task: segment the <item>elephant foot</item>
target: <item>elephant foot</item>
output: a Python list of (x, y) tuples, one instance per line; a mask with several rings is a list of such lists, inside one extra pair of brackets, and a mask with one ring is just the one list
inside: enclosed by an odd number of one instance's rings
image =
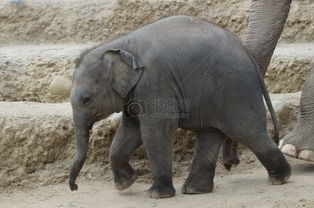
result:
[[(275, 170), (268, 171), (269, 174), (268, 181), (270, 185), (281, 185), (286, 183), (290, 177), (291, 175), (291, 169), (289, 164), (285, 159), (285, 162), (280, 162), (280, 166)], [(282, 156), (283, 158), (285, 157), (283, 156)]]
[(138, 176), (134, 171), (133, 174), (129, 176), (125, 175), (118, 177), (120, 178), (115, 178), (115, 188), (120, 191), (121, 191), (130, 187), (136, 180)]
[(270, 176), (268, 177), (268, 181), (270, 185), (280, 185), (285, 184), (290, 177), (291, 174), (289, 174), (291, 173), (287, 174), (283, 176)]
[(157, 199), (164, 198), (169, 198), (175, 196), (175, 192), (176, 192), (172, 184), (170, 186), (160, 185), (156, 185), (154, 184), (147, 192), (149, 198)]
[(208, 193), (212, 192), (213, 188), (213, 183), (204, 182), (200, 181), (199, 183), (194, 183), (190, 181), (188, 182), (186, 181), (181, 190), (183, 194), (199, 194)]
[(282, 140), (280, 141), (279, 146), (279, 147), (284, 154), (293, 158), (296, 158), (302, 160), (314, 162), (314, 138), (311, 136), (314, 134), (307, 133), (305, 130), (304, 132), (298, 131), (294, 131), (289, 134)]
[(310, 150), (302, 150), (298, 155), (298, 159), (309, 161), (314, 162), (314, 151)]
[(296, 148), (294, 145), (290, 144), (288, 144), (282, 145), (283, 141), (282, 139), (279, 144), (279, 147), (284, 154), (289, 156), (295, 158), (297, 157), (297, 153)]

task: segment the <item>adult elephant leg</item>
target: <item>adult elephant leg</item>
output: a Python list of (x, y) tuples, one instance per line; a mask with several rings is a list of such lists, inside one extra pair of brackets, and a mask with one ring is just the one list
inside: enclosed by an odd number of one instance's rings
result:
[(141, 135), (139, 125), (139, 121), (135, 118), (125, 118), (123, 115), (119, 127), (111, 145), (110, 152), (110, 162), (114, 177), (115, 186), (118, 190), (122, 190), (130, 187), (137, 178), (137, 175), (129, 163), (130, 156), (142, 143)]
[(182, 188), (182, 193), (187, 194), (198, 194), (211, 192), (213, 188), (213, 181), (218, 153), (223, 142), (226, 137), (223, 133), (218, 130), (214, 130), (212, 131), (205, 131), (197, 132), (197, 138), (195, 151), (191, 168), (189, 175)]
[(283, 30), (290, 8), (291, 0), (251, 0), (249, 20), (245, 44), (244, 44), (256, 61), (259, 66), (261, 71), (264, 76), (265, 74), (275, 48)]
[(305, 82), (304, 87), (301, 98), (300, 105), (300, 116), (296, 126), (281, 142), (280, 148), (283, 153), (292, 157), (296, 157), (300, 159), (314, 162), (314, 65), (311, 70), (310, 75)]
[[(290, 8), (291, 0), (252, 0), (250, 7), (250, 12), (246, 39), (244, 44), (250, 53), (254, 58), (259, 66), (261, 71), (264, 77), (266, 72), (275, 48), (283, 30)], [(229, 149), (227, 153), (234, 156), (238, 154), (232, 149)], [(237, 141), (232, 141), (232, 146), (237, 146)], [(227, 141), (226, 139), (224, 146), (228, 146)], [(223, 156), (227, 158), (226, 154)]]

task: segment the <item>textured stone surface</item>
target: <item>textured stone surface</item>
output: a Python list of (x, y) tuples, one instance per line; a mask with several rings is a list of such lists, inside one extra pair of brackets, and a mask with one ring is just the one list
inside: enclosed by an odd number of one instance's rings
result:
[(304, 43), (302, 44), (282, 44), (277, 47), (275, 51), (269, 67), (266, 74), (266, 84), (270, 92), (275, 93), (290, 93), (299, 91), (303, 89), (303, 84), (307, 77), (311, 67), (314, 65), (314, 43)]
[[(69, 103), (55, 104), (48, 104), (24, 102), (1, 102), (0, 105), (0, 160), (2, 164), (0, 168), (0, 186), (5, 185), (10, 182), (17, 182), (24, 176), (45, 168), (46, 165), (54, 162), (67, 160), (69, 167), (75, 154), (75, 140), (72, 119), (72, 111)], [(88, 162), (102, 162), (107, 160), (108, 148), (118, 123), (113, 120), (107, 119), (95, 124), (91, 137), (89, 156)]]
[(72, 77), (77, 59), (82, 51), (96, 43), (92, 44), (87, 44), (81, 45), (77, 44), (55, 45), (25, 45), (0, 47), (0, 100), (4, 101), (28, 101), (51, 102), (58, 102), (66, 100), (68, 97), (55, 95), (51, 94), (49, 87), (55, 76), (61, 76), (66, 78), (72, 80)]
[[(104, 41), (126, 33), (142, 25), (167, 16), (178, 14), (184, 14), (197, 16), (211, 21), (230, 30), (243, 37), (246, 28), (249, 4), (249, 0), (232, 0), (228, 1), (210, 0), (177, 0), (173, 1), (167, 0), (89, 0), (85, 1), (79, 0), (22, 0), (23, 3), (18, 6), (7, 1), (0, 1), (0, 43), (39, 42), (75, 42), (79, 43), (89, 41)], [(296, 0), (292, 2), (291, 11), (283, 34), (281, 40), (287, 42), (301, 42), (314, 40), (314, 18), (313, 13), (314, 7), (313, 0)]]
[[(73, 128), (71, 107), (69, 103), (56, 104), (24, 102), (0, 102), (0, 161), (2, 161), (0, 168), (0, 186), (4, 186), (9, 184), (18, 182), (29, 175), (40, 171), (44, 171), (40, 175), (46, 176), (51, 168), (57, 169), (61, 179), (65, 178), (75, 154), (75, 140)], [(84, 175), (99, 175), (105, 168), (89, 168), (88, 164), (108, 164), (108, 153), (109, 147), (119, 122), (118, 116), (114, 115), (95, 124), (91, 133), (87, 164), (82, 173)], [(281, 134), (282, 137), (292, 128), (296, 120), (296, 111), (298, 104), (300, 93), (280, 95), (272, 95), (275, 110), (278, 117)], [(174, 145), (175, 161), (179, 161), (191, 159), (194, 150), (195, 142), (194, 133), (178, 129), (173, 138)], [(145, 157), (145, 151), (141, 148), (135, 152), (135, 158), (141, 158)], [(270, 134), (273, 135), (273, 129), (270, 117), (268, 120)], [(140, 164), (140, 171), (147, 171), (147, 165)], [(57, 162), (55, 166), (52, 165)]]
[(285, 42), (313, 42), (314, 40), (314, 1), (312, 0), (293, 0), (291, 4), (291, 6), (288, 18), (282, 35), (280, 41)]
[(141, 26), (167, 16), (178, 14), (187, 14), (197, 16), (214, 22), (222, 26), (226, 27), (240, 35), (244, 35), (247, 22), (247, 11), (248, 5), (246, 1), (240, 0), (223, 1), (213, 0), (175, 0), (177, 1), (164, 0), (92, 0), (85, 1), (79, 0), (23, 0), (24, 3), (18, 7), (6, 1), (0, 1), (0, 27), (3, 28), (0, 33), (0, 43), (38, 42), (74, 42), (79, 43), (89, 41), (106, 41), (119, 35), (124, 34)]

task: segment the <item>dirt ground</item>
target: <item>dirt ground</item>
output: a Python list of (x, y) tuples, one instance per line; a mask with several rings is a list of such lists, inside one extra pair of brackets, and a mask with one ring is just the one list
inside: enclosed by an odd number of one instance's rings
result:
[(278, 186), (268, 185), (266, 171), (256, 159), (249, 150), (242, 150), (244, 151), (241, 155), (241, 164), (230, 172), (223, 169), (221, 163), (218, 163), (215, 180), (215, 187), (213, 193), (198, 195), (184, 195), (180, 193), (180, 188), (183, 183), (187, 173), (187, 162), (181, 164), (176, 162), (174, 169), (186, 170), (184, 174), (175, 172), (179, 177), (174, 177), (174, 183), (177, 193), (174, 198), (156, 200), (148, 198), (145, 191), (149, 188), (151, 181), (150, 173), (142, 174), (136, 183), (128, 189), (121, 192), (116, 190), (108, 174), (105, 177), (89, 180), (85, 177), (78, 180), (79, 190), (75, 192), (70, 192), (66, 179), (61, 183), (50, 185), (41, 185), (33, 182), (19, 186), (7, 187), (0, 195), (0, 207), (11, 208), (54, 208), (58, 207), (71, 208), (84, 208), (113, 207), (117, 208), (162, 207), (233, 207), (245, 208), (246, 207), (274, 207), (278, 208), (283, 207), (314, 207), (313, 189), (314, 185), (313, 175), (314, 167), (314, 163), (309, 163), (294, 159), (289, 159), (293, 172), (292, 176), (287, 184)]

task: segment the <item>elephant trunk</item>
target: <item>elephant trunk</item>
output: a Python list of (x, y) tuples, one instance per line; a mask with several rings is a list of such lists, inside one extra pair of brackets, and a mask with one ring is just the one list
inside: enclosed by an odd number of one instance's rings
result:
[(308, 126), (308, 124), (312, 124), (313, 122), (312, 118), (314, 117), (314, 107), (313, 109), (314, 104), (313, 99), (314, 101), (314, 65), (313, 65), (310, 71), (310, 74), (304, 84), (304, 89), (303, 89), (301, 98), (300, 103), (300, 120), (302, 120), (302, 122), (306, 123), (305, 126)]
[(248, 28), (245, 43), (246, 48), (247, 48), (254, 58), (259, 66), (261, 71), (264, 76), (275, 48), (282, 32), (290, 9), (291, 0), (252, 0), (251, 2)]
[(76, 142), (77, 150), (75, 160), (72, 166), (69, 177), (69, 185), (71, 190), (73, 191), (78, 189), (78, 187), (76, 183), (75, 182), (78, 175), (85, 161), (87, 155), (89, 140), (89, 131), (92, 127), (93, 123), (91, 121), (91, 116), (90, 116), (86, 113), (81, 113), (80, 111), (79, 116), (74, 113), (73, 117), (74, 121), (74, 127), (76, 138)]

